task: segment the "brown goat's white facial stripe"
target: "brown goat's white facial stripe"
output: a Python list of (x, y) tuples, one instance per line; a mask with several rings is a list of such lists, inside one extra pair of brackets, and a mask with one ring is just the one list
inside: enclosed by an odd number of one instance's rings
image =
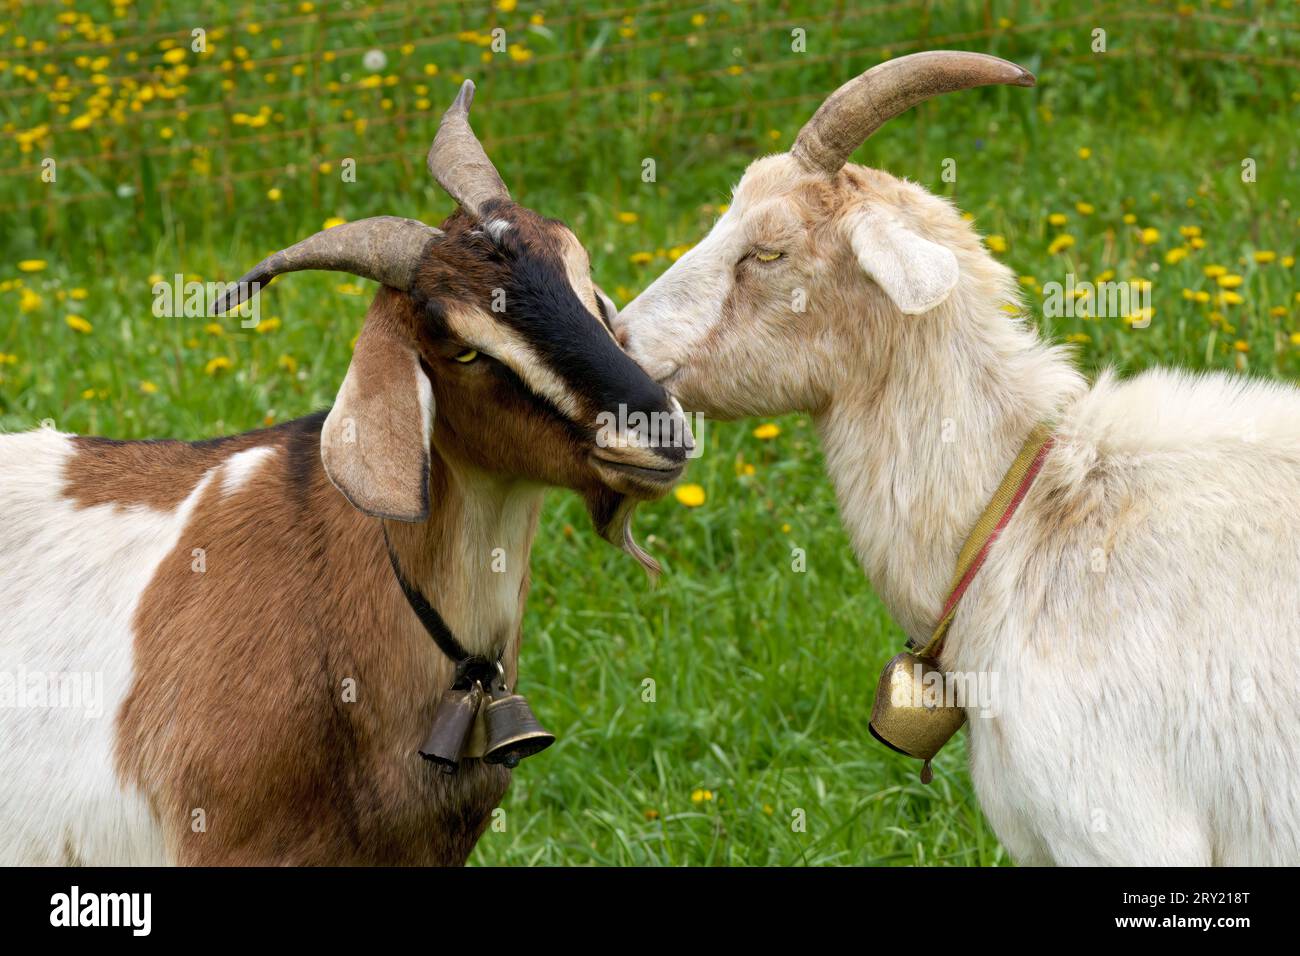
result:
[(532, 391), (552, 404), (563, 414), (572, 420), (581, 420), (584, 413), (577, 395), (543, 361), (526, 339), (517, 330), (475, 307), (451, 303), (446, 310), (447, 321), (452, 332), (468, 344), (502, 362), (524, 381)]

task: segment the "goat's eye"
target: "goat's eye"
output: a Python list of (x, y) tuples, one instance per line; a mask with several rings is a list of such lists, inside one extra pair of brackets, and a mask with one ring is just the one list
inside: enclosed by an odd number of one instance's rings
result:
[(761, 262), (768, 263), (773, 262), (781, 258), (783, 254), (778, 251), (757, 251), (754, 256)]
[(464, 364), (472, 363), (479, 355), (478, 351), (474, 349), (469, 349), (454, 356), (454, 361)]

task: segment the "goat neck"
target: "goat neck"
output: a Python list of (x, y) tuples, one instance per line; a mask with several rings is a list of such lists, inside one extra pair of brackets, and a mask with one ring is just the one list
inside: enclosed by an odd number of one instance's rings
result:
[[(435, 448), (430, 469), (430, 500), (436, 503), (425, 523), (384, 522), (388, 538), (406, 577), (437, 611), (466, 651), (494, 659), (504, 651), (507, 662), (514, 660), (529, 580), (528, 563), (544, 491), (534, 484), (504, 478), (438, 454)], [(399, 590), (392, 589), (394, 600), (406, 604)]]
[(842, 515), (857, 556), (871, 582), (909, 638), (924, 639), (937, 618), (962, 543), (1035, 423), (1051, 419), (1085, 384), (1062, 350), (1045, 345), (1032, 330), (1007, 315), (994, 297), (969, 295), (959, 289), (947, 303), (918, 320), (864, 316), (861, 323), (848, 323), (872, 339), (859, 347), (890, 351), (868, 367), (849, 363), (825, 406), (814, 415)]

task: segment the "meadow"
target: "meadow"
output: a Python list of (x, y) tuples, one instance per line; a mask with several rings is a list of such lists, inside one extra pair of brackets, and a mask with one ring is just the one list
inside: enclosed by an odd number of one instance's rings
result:
[[(331, 403), (374, 284), (336, 274), (286, 276), (262, 295), (260, 324), (153, 316), (156, 281), (234, 279), (265, 255), (336, 221), (390, 213), (439, 222), (453, 207), (424, 173), (424, 150), (463, 77), (479, 83), (472, 121), (517, 200), (569, 223), (591, 250), (596, 279), (622, 306), (706, 232), (750, 158), (784, 149), (827, 92), (883, 58), (934, 47), (975, 49), (1014, 59), (1039, 75), (1037, 89), (989, 89), (945, 96), (893, 121), (854, 157), (951, 197), (1019, 277), (1030, 317), (1050, 339), (1072, 344), (1084, 369), (1132, 372), (1157, 364), (1294, 380), (1300, 377), (1300, 137), (1300, 6), (1295, 3), (801, 2), (352, 2), (211, 3), (202, 15), (173, 0), (0, 0), (0, 431), (53, 422), (62, 430), (122, 437), (204, 438), (294, 418)], [(678, 494), (638, 512), (640, 540), (666, 567), (653, 589), (635, 563), (594, 537), (578, 500), (550, 494), (535, 550), (520, 686), (559, 743), (516, 771), (502, 830), (489, 830), (473, 855), (474, 864), (680, 865), (1007, 864), (972, 795), (960, 739), (937, 758), (933, 786), (919, 784), (916, 763), (885, 751), (866, 731), (877, 673), (903, 640), (858, 568), (838, 521), (811, 422), (799, 418), (712, 424)], [(1150, 283), (1150, 310), (1110, 318), (1044, 316), (1044, 287), (1069, 277)], [(793, 548), (806, 553), (806, 571), (792, 569)]]

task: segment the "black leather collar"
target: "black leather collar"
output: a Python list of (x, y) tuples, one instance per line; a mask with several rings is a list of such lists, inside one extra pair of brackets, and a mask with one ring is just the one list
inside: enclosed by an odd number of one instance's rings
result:
[(453, 634), (440, 614), (428, 601), (420, 590), (405, 577), (385, 526), (383, 530), (385, 543), (392, 568), (400, 587), (410, 606), (429, 635), (442, 653), (456, 664), (456, 674), (452, 687), (456, 689), (466, 689), (478, 680), (487, 688), (498, 675), (504, 648), (494, 662), (481, 655), (470, 654)]

